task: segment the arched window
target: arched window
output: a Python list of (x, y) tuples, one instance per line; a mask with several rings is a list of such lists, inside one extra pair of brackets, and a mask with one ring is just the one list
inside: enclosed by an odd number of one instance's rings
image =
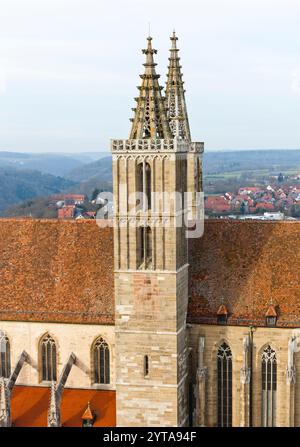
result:
[(138, 201), (137, 205), (144, 210), (151, 209), (151, 165), (147, 162), (143, 161), (137, 165), (136, 178), (136, 190), (138, 194)]
[(217, 359), (217, 376), (218, 398), (218, 426), (223, 427), (232, 427), (232, 353), (230, 348), (225, 342), (218, 348)]
[(57, 381), (57, 353), (56, 344), (53, 338), (47, 333), (41, 340), (41, 355), (42, 377), (42, 381)]
[(277, 379), (277, 365), (276, 352), (270, 347), (272, 346), (267, 346), (262, 355), (262, 426), (267, 427), (276, 427), (276, 401)]
[(110, 354), (109, 347), (106, 341), (100, 336), (94, 343), (93, 348), (94, 372), (94, 383), (99, 384), (110, 384)]
[(146, 269), (151, 268), (152, 264), (152, 231), (150, 227), (141, 227), (139, 228), (138, 229), (138, 242), (137, 246), (138, 250), (138, 264), (140, 268), (142, 268)]
[(141, 162), (137, 165), (136, 178), (136, 191), (138, 195), (137, 198), (137, 203), (138, 209), (143, 209), (143, 199), (142, 201), (143, 195), (143, 162)]
[(0, 377), (9, 378), (11, 373), (10, 356), (10, 345), (8, 337), (2, 332), (0, 330)]
[(147, 200), (147, 207), (150, 211), (151, 207), (151, 168), (149, 163), (145, 163), (145, 179), (144, 192), (146, 196)]

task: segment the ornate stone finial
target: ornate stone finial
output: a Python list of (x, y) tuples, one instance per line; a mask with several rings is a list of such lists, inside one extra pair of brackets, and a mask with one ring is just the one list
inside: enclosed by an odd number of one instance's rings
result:
[(55, 382), (51, 381), (51, 389), (50, 402), (48, 414), (48, 427), (56, 427), (60, 426), (60, 421), (57, 404), (56, 393), (56, 387)]
[(156, 74), (156, 64), (154, 61), (154, 55), (158, 52), (152, 48), (152, 37), (148, 35), (147, 42), (147, 48), (142, 50), (146, 57), (146, 62), (143, 64), (145, 68), (144, 74), (140, 76), (142, 80), (141, 86), (138, 88), (140, 92), (139, 97), (135, 99), (137, 103), (137, 107), (133, 109), (134, 113), (134, 117), (132, 120), (132, 127), (130, 135), (130, 139), (172, 139), (172, 134), (170, 128), (165, 105), (165, 101), (161, 94), (162, 87), (160, 87), (158, 80), (160, 76)]
[(251, 351), (251, 346), (249, 334), (243, 339), (243, 367), (241, 368), (240, 375), (240, 379), (242, 384), (248, 384), (250, 383), (251, 375), (250, 361)]
[(169, 63), (166, 86), (166, 96), (168, 111), (168, 116), (173, 136), (180, 139), (191, 141), (190, 131), (185, 99), (185, 90), (184, 90), (180, 63), (180, 59), (178, 56), (178, 51), (176, 43), (178, 39), (174, 30), (172, 35), (170, 38), (172, 45), (170, 51)]
[(0, 427), (9, 427), (10, 425), (10, 411), (8, 398), (7, 393), (8, 395), (6, 383), (4, 377), (0, 377)]
[(176, 41), (178, 40), (178, 36), (177, 38), (175, 30), (174, 28), (172, 36), (171, 35), (170, 39), (172, 43), (172, 50), (174, 50), (178, 51), (177, 47), (176, 46)]
[(287, 384), (291, 385), (296, 383), (296, 368), (294, 362), (294, 353), (298, 351), (298, 349), (297, 340), (295, 336), (289, 340), (288, 345), (288, 362), (286, 370), (286, 376)]

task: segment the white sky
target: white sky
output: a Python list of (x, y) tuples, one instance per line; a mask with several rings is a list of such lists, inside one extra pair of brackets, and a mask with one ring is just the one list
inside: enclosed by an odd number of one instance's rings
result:
[(300, 0), (37, 0), (36, 0), (0, 0), (0, 150), (29, 151), (108, 151), (110, 138), (126, 138), (129, 134), (131, 113), (144, 60), (141, 50), (145, 45), (150, 21), (154, 47), (159, 51), (156, 60), (163, 85), (165, 80), (170, 35), (174, 27), (177, 32), (186, 90), (189, 116), (193, 139), (205, 142), (205, 149), (300, 148)]

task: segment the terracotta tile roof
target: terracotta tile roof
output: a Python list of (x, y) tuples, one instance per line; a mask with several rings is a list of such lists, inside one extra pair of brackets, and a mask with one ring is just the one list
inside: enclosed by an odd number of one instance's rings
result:
[(270, 298), (280, 310), (277, 316), (277, 326), (288, 327), (300, 327), (300, 223), (296, 222), (245, 221), (207, 220), (205, 224), (204, 235), (201, 239), (189, 239), (190, 287), (190, 296), (188, 314), (188, 322), (213, 324), (217, 324), (217, 310), (223, 302), (229, 311), (228, 324), (247, 325), (265, 325), (265, 314), (270, 304)]
[[(94, 220), (70, 221), (22, 219), (0, 219), (0, 271), (1, 285), (0, 320), (35, 321), (114, 324), (113, 228), (99, 228)], [(228, 324), (252, 325), (265, 325), (265, 314), (271, 298), (280, 311), (278, 315), (277, 326), (300, 327), (300, 226), (298, 222), (206, 220), (203, 238), (189, 240), (190, 264), (190, 296), (188, 314), (188, 322), (217, 324), (217, 312), (221, 304), (225, 305), (229, 313)]]
[(14, 320), (108, 324), (114, 324), (114, 286), (113, 263), (113, 234), (111, 228), (99, 228), (94, 220), (82, 221), (39, 220), (27, 219), (0, 219), (0, 271), (1, 285), (0, 320)]
[[(62, 398), (61, 417), (62, 425), (66, 427), (78, 427), (82, 426), (82, 415), (89, 401), (92, 409), (96, 413), (96, 418), (94, 424), (95, 428), (104, 426), (108, 427), (112, 427), (116, 425), (116, 406), (115, 391), (86, 390), (80, 389), (64, 389)], [(47, 414), (50, 397), (50, 389), (46, 387), (22, 386), (15, 386), (13, 389), (11, 406), (12, 422), (15, 427), (47, 427)]]

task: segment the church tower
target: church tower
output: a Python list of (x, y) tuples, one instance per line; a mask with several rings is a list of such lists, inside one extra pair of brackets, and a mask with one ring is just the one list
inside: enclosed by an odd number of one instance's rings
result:
[(187, 158), (192, 144), (187, 133), (181, 135), (173, 134), (176, 116), (171, 118), (167, 110), (168, 100), (163, 96), (154, 60), (155, 51), (152, 47), (152, 38), (147, 38), (147, 49), (143, 50), (146, 59), (139, 89), (129, 140), (113, 140), (111, 146), (113, 161), (115, 292), (116, 374), (117, 426), (188, 426), (187, 384), (187, 356), (186, 323), (188, 296), (188, 259), (185, 220), (185, 211), (182, 200), (187, 187)]

